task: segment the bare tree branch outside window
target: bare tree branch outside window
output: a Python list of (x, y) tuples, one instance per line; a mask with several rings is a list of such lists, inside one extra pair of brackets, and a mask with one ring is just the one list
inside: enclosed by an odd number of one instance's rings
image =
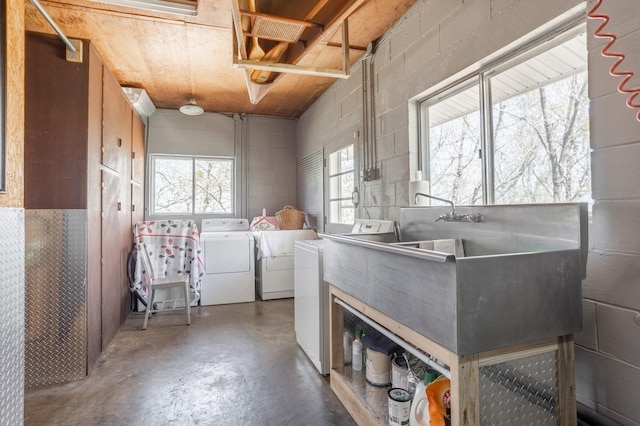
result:
[(588, 106), (586, 74), (582, 73), (523, 94), (494, 105), (494, 117), (500, 115), (500, 120), (493, 120), (500, 125), (494, 128), (495, 162), (495, 199), (497, 203), (532, 203), (586, 201), (590, 195), (590, 151), (588, 137)]
[[(568, 39), (548, 49), (540, 49), (541, 53), (509, 67), (502, 67), (500, 72), (490, 72), (478, 75), (478, 84), (471, 86), (465, 83), (459, 90), (427, 104), (429, 169), (432, 193), (462, 205), (483, 203), (483, 191), (488, 191), (488, 199), (497, 204), (566, 202), (591, 201), (591, 189), (588, 102), (588, 80), (586, 70), (586, 42), (584, 34), (577, 32), (573, 39)], [(481, 82), (491, 102), (491, 121), (484, 122), (485, 127), (492, 126), (485, 142), (483, 136), (483, 117), (480, 93)], [(572, 62), (563, 63), (567, 72), (558, 71), (559, 66), (546, 66), (545, 58), (553, 48), (557, 59), (559, 52), (572, 52)], [(483, 169), (489, 178), (490, 188), (483, 188)], [(567, 69), (571, 65), (575, 65), (575, 70)]]
[(233, 214), (233, 177), (234, 163), (233, 159), (216, 158), (173, 157), (156, 155), (152, 157), (153, 177), (152, 187), (154, 191), (153, 198), (153, 212), (157, 214), (201, 214), (205, 213), (224, 214)]

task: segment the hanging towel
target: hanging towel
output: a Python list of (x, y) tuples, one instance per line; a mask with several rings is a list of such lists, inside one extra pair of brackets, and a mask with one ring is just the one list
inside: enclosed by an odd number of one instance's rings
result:
[[(145, 243), (151, 259), (152, 265), (157, 276), (174, 277), (180, 274), (188, 274), (190, 278), (191, 300), (190, 305), (195, 307), (200, 299), (201, 282), (205, 272), (200, 243), (198, 228), (194, 221), (188, 220), (157, 220), (138, 222), (134, 228), (134, 236), (133, 241), (136, 246), (141, 242)], [(135, 269), (134, 280), (135, 289), (146, 299), (147, 295), (146, 283), (143, 277), (143, 269), (142, 262), (137, 261)]]

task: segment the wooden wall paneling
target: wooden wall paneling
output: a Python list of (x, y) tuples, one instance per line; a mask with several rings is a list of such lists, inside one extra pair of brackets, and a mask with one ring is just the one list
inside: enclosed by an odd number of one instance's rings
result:
[(119, 175), (108, 170), (102, 170), (102, 232), (101, 251), (102, 271), (101, 275), (102, 325), (101, 337), (102, 341), (102, 350), (106, 349), (120, 327), (122, 314), (121, 301), (122, 272), (124, 268), (121, 253), (121, 224), (120, 213), (122, 208), (121, 193), (121, 181)]
[(25, 182), (25, 208), (40, 209), (85, 209), (87, 205), (87, 129), (88, 115), (86, 101), (88, 97), (88, 69), (86, 61), (82, 64), (70, 63), (65, 60), (65, 45), (57, 38), (29, 33), (26, 40), (25, 139)]
[(127, 256), (131, 248), (132, 237), (131, 216), (132, 209), (131, 180), (132, 167), (131, 162), (132, 142), (133, 110), (120, 85), (105, 65), (103, 69), (102, 137), (102, 164), (103, 170), (102, 215), (102, 346), (104, 350), (128, 315), (131, 307), (126, 265)]
[[(129, 140), (126, 147), (127, 153), (123, 159), (126, 163), (125, 170), (119, 174), (120, 186), (120, 208), (118, 212), (118, 221), (119, 227), (118, 232), (119, 238), (119, 254), (122, 267), (119, 270), (119, 289), (120, 297), (119, 301), (120, 311), (120, 324), (123, 324), (131, 310), (131, 293), (129, 289), (126, 267), (128, 254), (131, 249), (133, 236), (131, 221), (132, 213), (132, 190), (130, 178), (131, 172), (131, 168), (129, 160), (131, 155), (131, 144), (130, 140), (131, 130), (131, 122), (129, 119)], [(131, 113), (127, 116), (131, 119)]]
[(144, 186), (136, 182), (131, 182), (131, 202), (132, 206), (131, 217), (131, 224), (132, 228), (137, 222), (144, 220)]
[(144, 202), (145, 156), (145, 125), (135, 112), (132, 112), (132, 123), (131, 176), (131, 223), (132, 227), (138, 222), (144, 220)]
[(131, 144), (132, 142), (131, 157), (131, 180), (140, 184), (143, 184), (144, 180), (145, 160), (145, 125), (135, 112), (132, 111), (132, 137)]
[(120, 130), (123, 136), (122, 156), (123, 167), (120, 172), (122, 208), (120, 212), (120, 251), (123, 267), (121, 271), (120, 302), (121, 313), (120, 320), (122, 325), (131, 311), (131, 294), (128, 283), (128, 277), (126, 271), (126, 263), (127, 257), (132, 245), (132, 228), (131, 224), (132, 206), (132, 196), (131, 177), (133, 173), (131, 158), (133, 150), (133, 123), (138, 120), (138, 116), (133, 110), (131, 105), (118, 82), (116, 91), (119, 95), (118, 105), (121, 115)]
[(88, 189), (88, 233), (87, 250), (88, 248), (87, 274), (87, 372), (91, 372), (95, 366), (102, 350), (102, 325), (101, 254), (102, 246), (101, 193), (100, 189), (102, 180), (101, 161), (102, 129), (102, 96), (103, 62), (96, 52), (92, 45), (89, 45), (89, 60), (88, 144), (88, 174), (87, 181)]
[[(127, 280), (126, 269), (126, 259), (131, 246), (132, 237), (131, 224), (131, 192), (130, 177), (132, 172), (131, 167), (133, 111), (117, 80), (105, 66), (103, 74), (103, 95), (102, 164), (118, 174), (118, 185), (113, 184), (109, 191), (117, 191), (117, 202), (114, 194), (108, 194), (107, 202), (111, 203), (116, 202), (117, 210), (113, 211), (113, 205), (108, 206), (108, 211), (114, 218), (103, 218), (103, 240), (113, 238), (112, 244), (108, 246), (103, 245), (103, 259), (118, 259), (120, 266), (115, 270), (108, 283), (103, 280), (103, 298), (106, 290), (112, 296), (107, 302), (114, 305), (106, 307), (108, 319), (103, 312), (103, 321), (115, 321), (111, 325), (115, 327), (116, 321), (118, 326), (124, 322), (130, 310), (130, 293)], [(109, 324), (106, 329), (103, 323), (103, 345), (109, 342), (113, 336)], [(103, 311), (106, 303), (103, 299)], [(117, 314), (117, 318), (111, 316)]]
[[(140, 158), (144, 161), (144, 130), (118, 83), (89, 42), (84, 43), (83, 64), (70, 63), (65, 60), (65, 45), (56, 37), (29, 32), (27, 36), (27, 59), (26, 76), (29, 83), (25, 94), (27, 111), (25, 154), (25, 207), (35, 209), (86, 209), (88, 218), (87, 251), (87, 373), (93, 369), (101, 353), (113, 338), (130, 311), (130, 294), (126, 270), (126, 259), (131, 247), (134, 197), (140, 197), (140, 212), (143, 201), (137, 188), (134, 196), (132, 188), (133, 167), (140, 167), (132, 163), (132, 134), (136, 135), (136, 151), (141, 150)], [(134, 134), (134, 115), (137, 122)]]
[(105, 72), (103, 78), (103, 142), (102, 164), (107, 167), (115, 171), (123, 173), (126, 172), (129, 166), (131, 133), (131, 112), (130, 105), (121, 89), (120, 85), (113, 75), (109, 72)]

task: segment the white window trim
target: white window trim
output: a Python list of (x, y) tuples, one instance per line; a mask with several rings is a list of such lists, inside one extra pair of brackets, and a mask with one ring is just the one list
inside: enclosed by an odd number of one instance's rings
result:
[[(348, 224), (334, 221), (335, 218), (332, 217), (332, 202), (349, 201), (353, 203), (353, 193), (348, 197), (332, 197), (331, 190), (331, 179), (349, 174), (353, 174), (354, 185), (357, 185), (357, 177), (356, 172), (357, 168), (356, 157), (356, 144), (347, 144), (331, 151), (327, 157), (327, 189), (328, 187), (327, 196), (327, 216), (326, 225), (345, 226), (350, 226), (354, 223)], [(353, 158), (353, 168), (348, 170), (343, 170), (339, 172), (331, 174), (330, 160), (332, 155), (340, 151), (350, 148), (351, 146)], [(353, 204), (354, 217), (355, 219), (357, 206)]]

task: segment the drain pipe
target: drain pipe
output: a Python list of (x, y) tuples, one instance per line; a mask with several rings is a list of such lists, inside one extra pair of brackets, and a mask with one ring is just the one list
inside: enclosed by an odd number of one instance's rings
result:
[(436, 362), (430, 357), (419, 350), (401, 338), (395, 335), (368, 317), (356, 310), (345, 302), (338, 298), (334, 298), (334, 302), (359, 318), (371, 326), (385, 336), (397, 344), (405, 349), (417, 358), (422, 361), (430, 367), (434, 369), (444, 376), (450, 379), (451, 378), (451, 374), (450, 370)]
[(69, 50), (75, 54), (78, 54), (78, 49), (66, 36), (60, 28), (44, 8), (40, 3), (39, 0), (30, 0), (30, 1), (42, 15), (45, 19), (51, 26), (56, 32), (60, 38), (65, 44)]

